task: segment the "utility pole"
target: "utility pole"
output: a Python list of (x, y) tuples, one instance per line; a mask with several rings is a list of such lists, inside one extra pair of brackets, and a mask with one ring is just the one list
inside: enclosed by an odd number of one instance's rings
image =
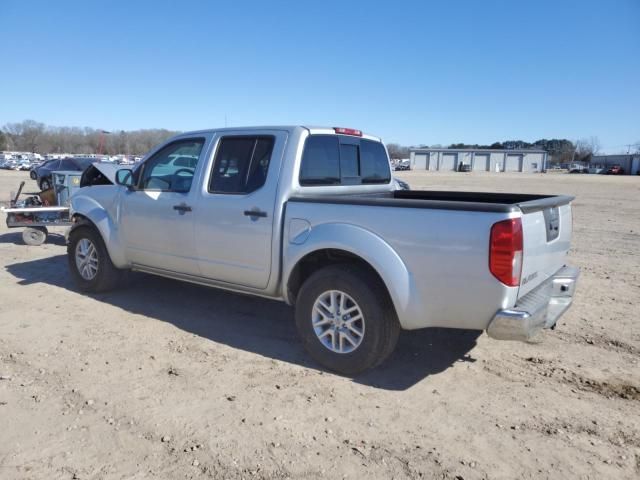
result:
[(105, 146), (105, 135), (109, 135), (110, 133), (111, 132), (105, 130), (101, 130), (99, 136), (98, 151), (98, 155), (101, 155), (103, 150)]

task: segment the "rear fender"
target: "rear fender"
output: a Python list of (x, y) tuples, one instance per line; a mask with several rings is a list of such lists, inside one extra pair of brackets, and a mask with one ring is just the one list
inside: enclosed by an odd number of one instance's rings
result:
[(288, 303), (293, 302), (288, 296), (287, 287), (291, 274), (298, 263), (307, 255), (320, 250), (331, 249), (342, 250), (359, 257), (370, 265), (381, 277), (388, 291), (396, 311), (400, 323), (403, 328), (416, 328), (407, 320), (415, 317), (409, 311), (415, 311), (420, 298), (416, 291), (412, 276), (403, 261), (392, 247), (381, 238), (368, 230), (349, 224), (332, 223), (318, 225), (309, 229), (306, 236), (297, 235), (293, 232), (286, 232), (284, 242), (283, 291), (283, 296)]

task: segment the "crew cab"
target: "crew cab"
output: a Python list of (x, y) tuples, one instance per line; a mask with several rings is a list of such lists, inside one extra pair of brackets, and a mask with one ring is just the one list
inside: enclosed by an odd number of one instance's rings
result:
[(379, 364), (394, 350), (400, 330), (440, 327), (485, 330), (494, 339), (528, 341), (543, 328), (553, 327), (572, 301), (579, 270), (566, 265), (572, 230), (571, 196), (399, 190), (391, 175), (388, 153), (380, 139), (353, 129), (292, 126), (206, 130), (180, 134), (154, 149), (136, 167), (102, 175), (85, 172), (81, 189), (71, 198), (71, 217), (74, 223), (68, 238), (68, 262), (71, 274), (81, 291), (97, 292), (119, 287), (126, 271), (134, 270), (199, 284), (281, 300), (295, 307), (295, 319), (301, 340), (312, 357), (324, 367), (350, 376)]

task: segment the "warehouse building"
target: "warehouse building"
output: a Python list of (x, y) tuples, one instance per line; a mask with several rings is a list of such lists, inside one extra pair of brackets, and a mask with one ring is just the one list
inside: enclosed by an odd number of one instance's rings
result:
[(417, 170), (442, 171), (457, 171), (463, 166), (467, 166), (472, 171), (509, 172), (542, 172), (545, 168), (547, 160), (547, 151), (526, 149), (520, 150), (467, 149), (428, 148), (411, 148), (410, 153), (411, 168)]
[(622, 154), (618, 155), (609, 155), (593, 156), (590, 161), (590, 166), (599, 167), (606, 169), (618, 165), (624, 169), (624, 174), (638, 174), (640, 171), (640, 155), (636, 154)]

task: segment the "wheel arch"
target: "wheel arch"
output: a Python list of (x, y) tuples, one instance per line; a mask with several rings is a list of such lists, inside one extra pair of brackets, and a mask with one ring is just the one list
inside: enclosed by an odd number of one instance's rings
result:
[(410, 295), (413, 290), (413, 282), (409, 270), (395, 250), (381, 238), (373, 233), (360, 227), (346, 224), (327, 224), (312, 228), (305, 242), (301, 245), (289, 243), (285, 249), (285, 267), (283, 273), (283, 296), (288, 304), (294, 304), (300, 288), (306, 279), (317, 270), (326, 266), (345, 263), (356, 264), (370, 271), (381, 283), (388, 294), (401, 325), (406, 312), (411, 308), (409, 303)]
[(71, 200), (71, 210), (72, 214), (71, 219), (73, 224), (69, 232), (69, 236), (77, 228), (84, 226), (88, 226), (95, 229), (100, 235), (104, 243), (113, 264), (118, 268), (125, 268), (129, 267), (119, 238), (117, 234), (117, 228), (113, 220), (107, 211), (97, 201), (85, 196), (74, 196)]

